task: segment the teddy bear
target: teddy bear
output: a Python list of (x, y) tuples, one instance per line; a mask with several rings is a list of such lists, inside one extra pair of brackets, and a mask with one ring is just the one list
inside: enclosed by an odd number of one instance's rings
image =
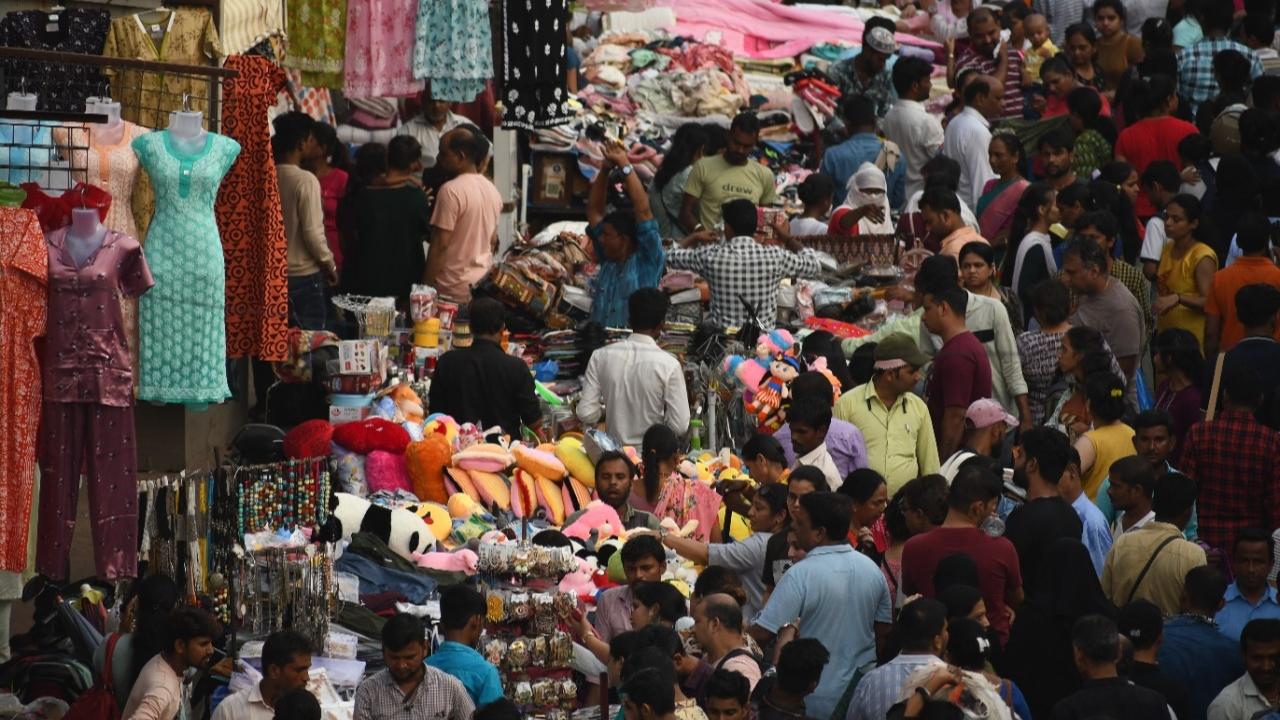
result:
[(770, 365), (770, 377), (763, 382), (752, 401), (744, 404), (748, 413), (755, 415), (759, 430), (763, 432), (774, 433), (785, 421), (784, 407), (790, 400), (789, 383), (799, 375), (799, 363), (794, 357), (778, 353)]

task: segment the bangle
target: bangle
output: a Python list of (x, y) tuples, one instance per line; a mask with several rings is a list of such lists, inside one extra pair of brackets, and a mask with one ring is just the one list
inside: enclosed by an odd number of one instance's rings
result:
[(921, 685), (916, 687), (914, 692), (919, 695), (926, 703), (930, 702), (932, 700), (932, 696), (929, 692), (925, 686)]

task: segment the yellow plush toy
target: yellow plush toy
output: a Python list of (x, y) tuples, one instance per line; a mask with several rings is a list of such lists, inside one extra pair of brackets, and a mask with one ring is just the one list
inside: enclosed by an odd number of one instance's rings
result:
[(585, 451), (579, 438), (571, 436), (565, 436), (558, 441), (555, 447), (555, 455), (564, 465), (571, 477), (589, 489), (595, 489), (595, 472), (594, 465)]

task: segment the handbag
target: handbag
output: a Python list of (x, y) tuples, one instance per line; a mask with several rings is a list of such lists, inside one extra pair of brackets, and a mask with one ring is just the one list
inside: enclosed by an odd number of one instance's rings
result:
[(112, 679), (112, 665), (114, 650), (121, 634), (113, 633), (108, 637), (105, 651), (103, 672), (91, 688), (78, 698), (70, 707), (64, 716), (64, 720), (121, 720), (121, 711), (117, 704)]
[(1125, 604), (1127, 605), (1132, 602), (1142, 582), (1145, 578), (1158, 556), (1165, 547), (1176, 540), (1181, 539), (1181, 535), (1174, 535), (1164, 540), (1157, 546), (1137, 577), (1129, 593)]

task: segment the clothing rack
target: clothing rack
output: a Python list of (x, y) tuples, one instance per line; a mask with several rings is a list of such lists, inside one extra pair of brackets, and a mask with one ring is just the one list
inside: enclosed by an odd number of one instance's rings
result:
[(65, 191), (71, 189), (78, 178), (83, 179), (87, 174), (89, 140), (93, 119), (106, 120), (101, 115), (52, 111), (18, 111), (2, 110), (0, 114), (0, 180), (14, 185), (35, 183), (47, 191)]

